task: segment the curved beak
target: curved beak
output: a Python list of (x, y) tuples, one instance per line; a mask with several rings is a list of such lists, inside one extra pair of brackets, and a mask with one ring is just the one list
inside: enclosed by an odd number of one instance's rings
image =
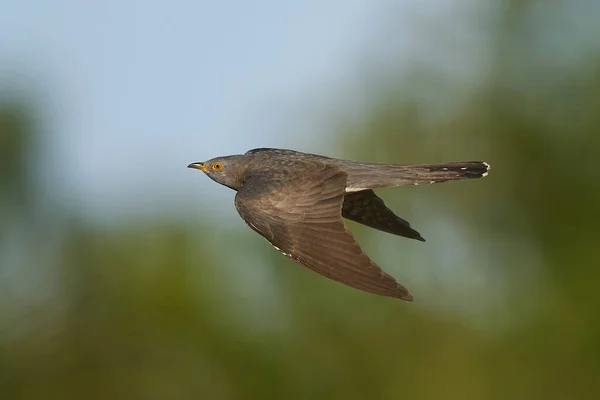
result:
[(205, 172), (206, 170), (207, 172), (207, 167), (205, 166), (203, 162), (196, 162), (188, 165), (188, 168), (198, 169)]

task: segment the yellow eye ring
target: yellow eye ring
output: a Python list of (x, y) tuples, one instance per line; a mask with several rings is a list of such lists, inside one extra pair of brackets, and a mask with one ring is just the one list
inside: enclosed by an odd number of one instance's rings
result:
[(222, 162), (214, 162), (211, 167), (214, 171), (218, 171), (222, 170), (224, 166)]

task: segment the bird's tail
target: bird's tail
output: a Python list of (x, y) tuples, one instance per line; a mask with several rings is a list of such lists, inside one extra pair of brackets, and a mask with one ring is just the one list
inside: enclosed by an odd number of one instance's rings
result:
[(490, 166), (486, 162), (476, 161), (470, 161), (468, 162), (457, 162), (434, 164), (400, 165), (392, 164), (362, 164), (357, 168), (352, 168), (346, 190), (350, 192), (370, 188), (393, 186), (400, 186), (430, 184), (449, 181), (480, 178), (487, 176)]
[(412, 184), (430, 184), (455, 180), (474, 179), (484, 177), (488, 174), (490, 167), (486, 162), (474, 161), (468, 162), (458, 162), (434, 164), (416, 165), (405, 165), (400, 175)]

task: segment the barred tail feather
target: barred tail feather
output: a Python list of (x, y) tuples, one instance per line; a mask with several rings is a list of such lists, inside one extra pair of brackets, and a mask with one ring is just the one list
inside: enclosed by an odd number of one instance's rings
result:
[(384, 164), (358, 164), (348, 165), (346, 170), (349, 174), (346, 192), (352, 192), (381, 187), (430, 184), (457, 180), (474, 179), (484, 177), (488, 174), (490, 167), (486, 162), (476, 161), (471, 161), (467, 162), (457, 162), (434, 164), (408, 165)]
[(412, 181), (412, 184), (427, 184), (443, 182), (455, 180), (474, 179), (487, 176), (490, 168), (489, 164), (485, 162), (475, 161), (469, 162), (457, 162), (441, 164), (420, 165), (408, 166), (404, 174), (407, 179)]

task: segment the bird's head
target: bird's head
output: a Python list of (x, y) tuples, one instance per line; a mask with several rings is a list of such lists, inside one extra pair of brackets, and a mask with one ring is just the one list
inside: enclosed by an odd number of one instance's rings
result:
[(241, 187), (241, 176), (245, 168), (245, 164), (243, 161), (244, 156), (240, 155), (229, 156), (217, 157), (204, 162), (197, 162), (189, 164), (187, 168), (192, 168), (201, 170), (210, 178), (216, 182), (235, 190), (239, 190)]

